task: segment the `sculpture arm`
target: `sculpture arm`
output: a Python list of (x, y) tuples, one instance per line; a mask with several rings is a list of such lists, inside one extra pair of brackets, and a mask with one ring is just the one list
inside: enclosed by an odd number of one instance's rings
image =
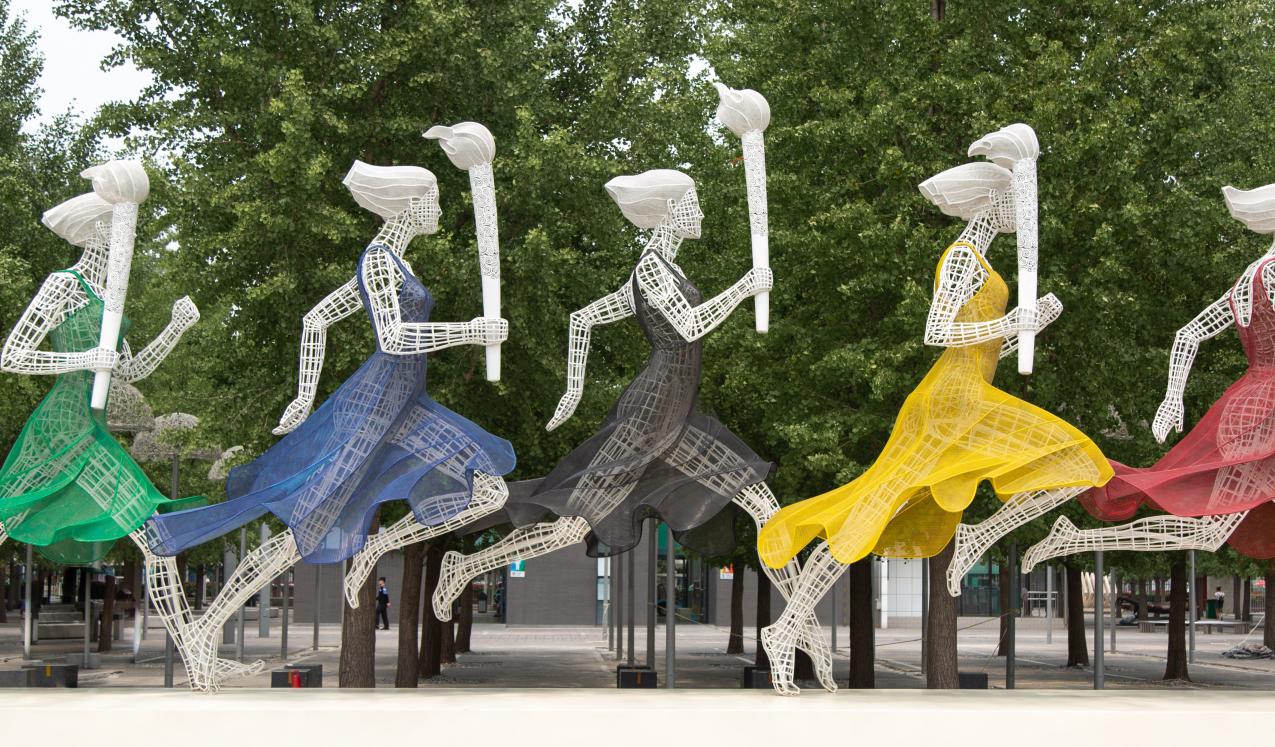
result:
[(695, 306), (691, 305), (682, 294), (677, 281), (668, 268), (653, 254), (647, 254), (638, 264), (635, 271), (640, 291), (647, 302), (661, 312), (686, 341), (695, 341), (717, 328), (744, 299), (770, 291), (773, 285), (773, 276), (769, 268), (755, 267), (724, 292)]
[(580, 401), (583, 389), (590, 343), (591, 329), (596, 326), (607, 324), (629, 317), (634, 313), (632, 283), (626, 283), (622, 288), (589, 304), (571, 314), (568, 349), (567, 384), (566, 391), (558, 404), (554, 415), (546, 427), (550, 432), (571, 417)]
[(385, 248), (367, 253), (361, 269), (380, 345), (385, 352), (398, 355), (410, 355), (430, 352), (461, 345), (485, 345), (501, 343), (506, 339), (508, 326), (505, 320), (479, 317), (468, 322), (444, 323), (403, 321), (398, 301), (398, 291), (403, 276)]
[(326, 331), (329, 326), (349, 316), (362, 308), (362, 300), (359, 294), (357, 280), (352, 278), (327, 296), (304, 315), (299, 365), (297, 396), (286, 408), (279, 425), (272, 431), (277, 435), (282, 435), (296, 428), (305, 420), (313, 406), (319, 378), (323, 367), (326, 347)]
[(1171, 428), (1181, 433), (1184, 420), (1184, 406), (1182, 400), (1192, 365), (1200, 343), (1215, 336), (1229, 327), (1234, 320), (1229, 300), (1230, 290), (1228, 293), (1211, 304), (1176, 333), (1171, 353), (1167, 388), (1166, 393), (1153, 421), (1153, 434), (1162, 444)]
[(1001, 318), (980, 322), (955, 322), (960, 309), (977, 293), (979, 283), (986, 280), (987, 273), (972, 249), (959, 245), (948, 252), (939, 273), (939, 282), (928, 314), (924, 342), (928, 345), (944, 347), (964, 347), (1001, 339), (1016, 331), (1017, 321), (1017, 308)]
[(96, 348), (87, 351), (68, 353), (40, 350), (39, 346), (44, 339), (65, 317), (82, 292), (75, 277), (65, 273), (54, 273), (48, 277), (19, 319), (0, 353), (0, 369), (13, 373), (40, 375), (54, 375), (80, 370), (110, 370), (119, 359), (116, 351)]
[(171, 352), (180, 340), (183, 334), (199, 320), (199, 312), (192, 300), (187, 296), (176, 301), (173, 306), (171, 319), (162, 332), (144, 348), (134, 355), (125, 340), (122, 349), (119, 370), (120, 375), (129, 383), (138, 381), (150, 375)]

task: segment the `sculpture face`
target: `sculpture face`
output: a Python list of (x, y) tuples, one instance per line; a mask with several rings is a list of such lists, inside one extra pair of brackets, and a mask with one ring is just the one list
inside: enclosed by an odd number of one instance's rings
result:
[(438, 231), (441, 212), (439, 201), (439, 194), (436, 187), (432, 187), (422, 196), (411, 200), (405, 213), (405, 217), (415, 234), (432, 234)]
[(673, 224), (678, 237), (686, 239), (698, 239), (701, 235), (701, 226), (704, 215), (700, 207), (696, 190), (692, 188), (685, 193), (681, 199), (671, 205), (670, 210), (673, 220)]

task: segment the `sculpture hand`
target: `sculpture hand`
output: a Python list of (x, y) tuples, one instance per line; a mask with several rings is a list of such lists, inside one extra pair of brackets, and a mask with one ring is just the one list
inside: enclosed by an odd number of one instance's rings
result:
[(195, 324), (200, 318), (199, 312), (196, 306), (189, 296), (184, 296), (173, 303), (171, 319), (174, 325), (184, 330), (189, 328)]
[(306, 420), (313, 404), (311, 399), (299, 396), (288, 405), (278, 425), (271, 433), (278, 435), (284, 435), (294, 430)]
[(1035, 331), (1039, 332), (1058, 318), (1063, 310), (1063, 306), (1053, 293), (1048, 294), (1039, 298), (1037, 302), (1037, 320)]
[(1158, 443), (1164, 443), (1171, 428), (1180, 434), (1183, 430), (1184, 416), (1184, 406), (1181, 396), (1167, 395), (1159, 407), (1153, 421), (1152, 430)]
[(118, 363), (120, 357), (117, 351), (106, 348), (97, 347), (85, 352), (86, 362), (84, 368), (91, 371), (113, 371)]
[(580, 400), (580, 393), (577, 391), (568, 391), (563, 395), (558, 404), (554, 415), (546, 426), (546, 431), (553, 431), (560, 425), (568, 420), (573, 414)]
[(470, 321), (471, 329), (479, 344), (486, 345), (500, 344), (506, 341), (508, 334), (508, 322), (504, 319), (495, 319), (487, 317), (477, 317)]
[(749, 296), (771, 291), (773, 288), (773, 271), (768, 267), (755, 267), (749, 270), (746, 276), (747, 292)]

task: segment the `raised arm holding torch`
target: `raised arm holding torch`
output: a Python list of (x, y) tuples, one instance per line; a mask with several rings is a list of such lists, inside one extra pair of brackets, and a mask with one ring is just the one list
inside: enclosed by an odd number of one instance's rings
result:
[[(721, 99), (716, 113), (719, 120), (741, 139), (743, 147), (750, 225), (753, 266), (758, 269), (769, 268), (766, 168), (763, 133), (770, 121), (770, 112), (767, 100), (759, 92), (749, 89), (736, 90), (719, 83), (714, 83)], [(756, 328), (759, 333), (767, 333), (769, 318), (769, 291), (755, 295)]]

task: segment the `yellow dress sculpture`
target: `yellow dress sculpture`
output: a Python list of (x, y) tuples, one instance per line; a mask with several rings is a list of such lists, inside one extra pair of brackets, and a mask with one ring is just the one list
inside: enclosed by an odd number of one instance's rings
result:
[[(758, 541), (762, 560), (770, 567), (780, 567), (816, 537), (826, 539), (835, 560), (848, 565), (870, 553), (894, 557), (929, 557), (941, 551), (952, 539), (964, 509), (972, 502), (979, 483), (988, 479), (1002, 501), (1018, 493), (1076, 486), (1104, 485), (1113, 471), (1098, 447), (1079, 430), (1050, 413), (999, 390), (992, 383), (1002, 345), (999, 339), (962, 347), (948, 347), (904, 403), (883, 452), (869, 469), (849, 484), (781, 509), (763, 528)], [(960, 309), (956, 322), (986, 322), (1004, 316), (1008, 298), (1008, 285), (973, 246), (960, 241), (947, 249), (939, 263), (935, 285), (949, 253), (959, 248), (970, 250), (987, 273), (987, 280)]]

